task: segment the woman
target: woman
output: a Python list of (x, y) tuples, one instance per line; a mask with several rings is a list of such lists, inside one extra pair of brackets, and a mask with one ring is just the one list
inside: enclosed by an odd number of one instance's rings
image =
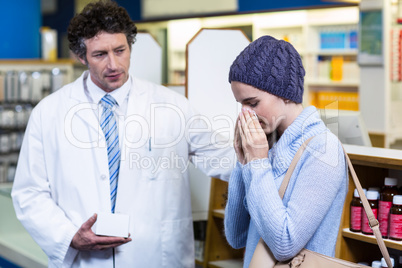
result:
[[(290, 43), (267, 36), (263, 36), (252, 43), (241, 52), (230, 68), (229, 79), (235, 99), (243, 105), (235, 131), (235, 146), (238, 162), (229, 181), (228, 200), (225, 213), (225, 234), (230, 245), (235, 248), (246, 247), (244, 263), (244, 267), (248, 267), (258, 241), (261, 237), (271, 250), (277, 260), (284, 261), (293, 258), (303, 247), (333, 257), (348, 182), (347, 169), (342, 147), (336, 136), (328, 130), (313, 106), (303, 109), (302, 101), (304, 77), (305, 73), (300, 56)], [(283, 199), (279, 196), (278, 191), (287, 170), (297, 150), (309, 137), (314, 137), (304, 152), (293, 173)]]

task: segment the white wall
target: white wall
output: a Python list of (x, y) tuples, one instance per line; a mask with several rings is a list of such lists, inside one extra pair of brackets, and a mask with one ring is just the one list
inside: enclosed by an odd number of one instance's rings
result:
[[(239, 107), (233, 96), (228, 79), (229, 70), (232, 63), (240, 52), (250, 43), (247, 37), (239, 30), (202, 29), (188, 45), (187, 50), (187, 86), (188, 98), (193, 107), (201, 114), (207, 117), (213, 129), (220, 132), (227, 137), (227, 142), (232, 145), (234, 130), (234, 124), (238, 115)], [(193, 216), (195, 220), (206, 220), (208, 212), (210, 191), (210, 178), (205, 175), (195, 168), (190, 168), (190, 184), (192, 191), (192, 200)]]
[(130, 75), (158, 84), (161, 84), (162, 80), (162, 50), (158, 42), (154, 39), (152, 35), (148, 33), (138, 33), (136, 37), (136, 42), (132, 46), (131, 57), (131, 61), (129, 71)]

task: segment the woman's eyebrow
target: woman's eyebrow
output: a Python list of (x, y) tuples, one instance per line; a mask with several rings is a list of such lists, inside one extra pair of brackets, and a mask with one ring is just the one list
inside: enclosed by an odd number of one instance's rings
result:
[(258, 97), (250, 97), (248, 98), (244, 99), (240, 102), (247, 102), (255, 99)]

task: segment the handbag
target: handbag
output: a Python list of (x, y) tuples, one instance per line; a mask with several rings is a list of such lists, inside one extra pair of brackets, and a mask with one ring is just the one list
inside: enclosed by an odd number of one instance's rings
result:
[[(343, 268), (347, 267), (351, 268), (366, 267), (367, 266), (332, 257), (327, 256), (304, 248), (294, 257), (288, 261), (282, 262), (277, 261), (269, 248), (261, 238), (260, 238), (251, 260), (249, 268), (313, 268)], [(392, 265), (389, 254), (381, 235), (379, 228), (379, 224), (372, 211), (350, 160), (344, 148), (343, 149), (346, 160), (355, 185), (362, 201), (365, 212), (369, 220), (369, 224), (374, 234), (381, 252), (389, 268), (392, 268)], [(297, 163), (308, 144), (313, 137), (311, 137), (305, 141), (296, 153), (292, 161), (281, 185), (279, 189), (279, 194), (282, 199), (283, 197), (294, 169)]]

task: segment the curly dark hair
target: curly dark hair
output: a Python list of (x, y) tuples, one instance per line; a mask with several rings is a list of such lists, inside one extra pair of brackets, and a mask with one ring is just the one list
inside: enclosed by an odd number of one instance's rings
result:
[(86, 54), (86, 46), (84, 42), (86, 40), (94, 37), (101, 32), (114, 33), (123, 33), (126, 35), (127, 41), (130, 46), (135, 42), (135, 37), (137, 33), (137, 28), (127, 12), (124, 8), (119, 6), (114, 2), (101, 0), (101, 1), (90, 3), (84, 8), (82, 12), (73, 17), (70, 22), (68, 29), (69, 48), (75, 55), (87, 61)]

